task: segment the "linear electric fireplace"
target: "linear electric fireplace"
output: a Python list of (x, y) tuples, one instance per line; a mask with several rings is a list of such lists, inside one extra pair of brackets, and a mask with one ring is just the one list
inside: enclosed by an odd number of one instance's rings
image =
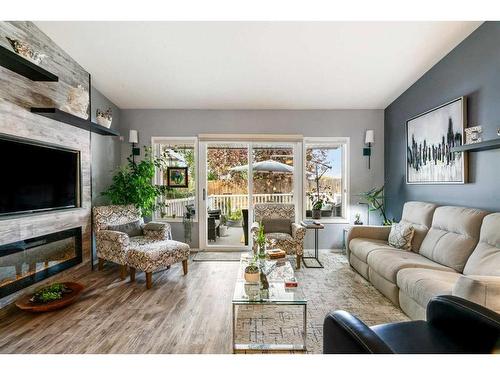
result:
[(82, 262), (82, 230), (81, 227), (24, 240), (0, 246), (0, 298), (4, 297), (17, 291), (51, 276), (77, 264)]

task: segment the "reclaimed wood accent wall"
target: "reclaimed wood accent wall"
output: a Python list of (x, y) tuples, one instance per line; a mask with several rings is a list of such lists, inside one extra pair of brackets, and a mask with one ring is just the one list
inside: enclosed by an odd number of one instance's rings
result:
[[(0, 66), (0, 133), (62, 146), (80, 151), (81, 163), (81, 208), (26, 215), (21, 215), (17, 217), (0, 219), (0, 245), (76, 227), (82, 227), (83, 239), (83, 265), (90, 261), (91, 241), (91, 173), (90, 132), (31, 113), (29, 107), (61, 107), (66, 103), (69, 91), (81, 85), (90, 94), (90, 75), (76, 62), (31, 22), (8, 22), (0, 21), (0, 45), (12, 50), (6, 36), (26, 42), (31, 46), (46, 55), (40, 66), (59, 77), (59, 82), (35, 82)], [(6, 297), (0, 301), (0, 308), (10, 303), (27, 290), (23, 290)], [(3, 159), (2, 164), (9, 161)], [(36, 284), (28, 289), (36, 288)]]

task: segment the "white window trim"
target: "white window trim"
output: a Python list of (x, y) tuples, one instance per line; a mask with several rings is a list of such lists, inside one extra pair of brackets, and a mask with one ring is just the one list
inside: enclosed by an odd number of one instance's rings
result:
[[(196, 178), (197, 180), (195, 186), (195, 207), (196, 213), (193, 222), (198, 222), (199, 216), (199, 185), (198, 181), (199, 177), (199, 170), (198, 166), (199, 162), (198, 157), (198, 137), (174, 137), (156, 136), (152, 136), (151, 139), (151, 146), (154, 152), (154, 144), (171, 143), (193, 143), (195, 164)], [(183, 221), (183, 217), (177, 218), (163, 218), (155, 213), (154, 216), (154, 220), (175, 223), (179, 223)], [(155, 183), (159, 183), (159, 178), (157, 174), (157, 170), (155, 168), (155, 175), (154, 179)]]
[(305, 202), (307, 198), (306, 193), (307, 182), (306, 175), (306, 150), (308, 145), (323, 144), (327, 145), (336, 144), (340, 144), (344, 146), (343, 151), (343, 164), (342, 169), (343, 173), (342, 184), (343, 193), (342, 206), (343, 217), (323, 218), (320, 219), (321, 222), (327, 224), (350, 224), (350, 137), (306, 137), (303, 139), (302, 158), (303, 161), (302, 166), (303, 181), (302, 182), (303, 187), (302, 190), (302, 215), (303, 219), (306, 219), (306, 206)]

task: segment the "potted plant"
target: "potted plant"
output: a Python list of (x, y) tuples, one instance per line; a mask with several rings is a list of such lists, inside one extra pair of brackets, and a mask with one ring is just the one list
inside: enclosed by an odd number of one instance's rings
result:
[(245, 267), (245, 272), (244, 277), (246, 282), (251, 283), (259, 283), (260, 277), (259, 273), (259, 268), (256, 261), (256, 257), (254, 255), (254, 257), (248, 266)]
[(313, 202), (312, 209), (312, 218), (315, 219), (320, 219), (321, 217), (321, 210), (323, 206), (323, 200), (318, 198)]
[(360, 194), (361, 197), (368, 203), (370, 212), (378, 211), (382, 219), (384, 225), (389, 226), (392, 224), (393, 220), (388, 219), (386, 215), (384, 204), (384, 186), (378, 188), (374, 188), (366, 192)]
[(266, 245), (266, 239), (264, 229), (264, 227), (262, 223), (259, 224), (259, 229), (255, 241), (258, 247), (258, 257), (261, 259), (265, 259), (266, 253), (265, 255)]
[(228, 228), (227, 223), (227, 218), (225, 215), (221, 215), (220, 220), (219, 231), (219, 235), (222, 237), (228, 236), (227, 235)]
[(238, 210), (230, 212), (228, 216), (227, 217), (227, 226), (232, 227), (234, 227), (241, 226), (242, 218), (242, 213), (241, 209), (238, 209)]
[(166, 206), (161, 198), (166, 192), (166, 186), (155, 185), (153, 182), (155, 174), (155, 168), (163, 168), (163, 159), (152, 156), (150, 148), (145, 147), (144, 158), (139, 162), (135, 162), (131, 155), (127, 159), (127, 165), (119, 169), (112, 179), (112, 183), (108, 189), (101, 194), (108, 198), (112, 204), (121, 205), (134, 204), (137, 208), (141, 210), (142, 215), (146, 217), (151, 217), (154, 211), (158, 209), (161, 210)]

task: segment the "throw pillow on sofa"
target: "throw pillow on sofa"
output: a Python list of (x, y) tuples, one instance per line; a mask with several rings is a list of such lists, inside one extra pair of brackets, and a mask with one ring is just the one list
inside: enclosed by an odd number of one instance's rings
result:
[(388, 240), (389, 245), (396, 248), (411, 251), (411, 244), (414, 233), (414, 229), (412, 225), (405, 223), (394, 223), (392, 225)]
[(142, 221), (140, 220), (136, 220), (138, 221), (135, 221), (123, 224), (112, 225), (108, 225), (107, 229), (109, 230), (121, 232), (125, 233), (130, 237), (141, 236), (142, 234), (142, 225), (141, 227)]

